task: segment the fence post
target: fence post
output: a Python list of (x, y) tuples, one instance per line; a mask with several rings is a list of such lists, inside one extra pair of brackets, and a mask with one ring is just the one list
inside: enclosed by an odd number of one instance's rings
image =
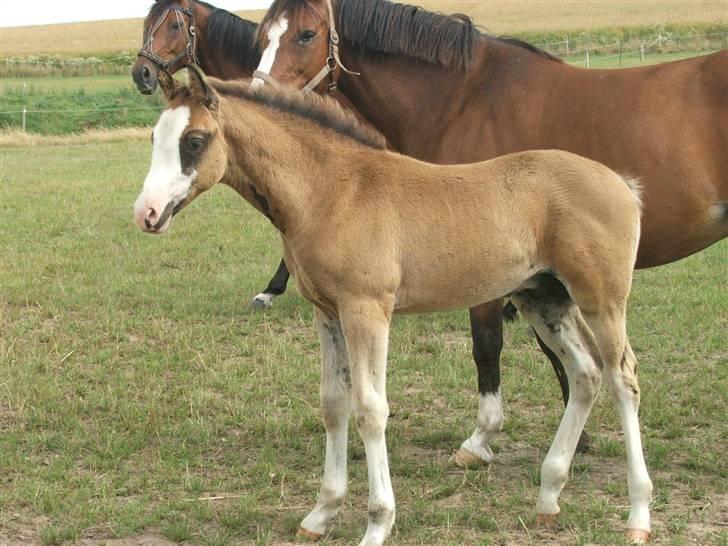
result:
[(619, 66), (622, 66), (622, 42), (620, 39), (619, 44)]
[(24, 133), (26, 130), (26, 120), (27, 108), (24, 107), (22, 113), (22, 129)]
[(590, 68), (590, 61), (589, 50), (586, 50), (586, 68)]
[(641, 43), (640, 46), (640, 60), (643, 61), (644, 61), (644, 43)]
[(662, 37), (661, 33), (662, 32), (658, 33), (658, 49), (661, 49), (662, 45)]
[(569, 54), (569, 38), (568, 35), (565, 42), (566, 48), (566, 55), (568, 58)]

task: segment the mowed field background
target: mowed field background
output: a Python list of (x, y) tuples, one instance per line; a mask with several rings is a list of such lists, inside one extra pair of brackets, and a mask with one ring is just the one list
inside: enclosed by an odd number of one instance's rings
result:
[[(318, 345), (311, 308), (293, 288), (266, 313), (249, 310), (248, 301), (266, 284), (280, 257), (280, 239), (268, 222), (231, 190), (218, 187), (175, 218), (170, 232), (161, 238), (144, 235), (132, 224), (131, 207), (150, 164), (149, 127), (57, 137), (0, 131), (0, 545), (292, 544), (299, 521), (315, 503), (323, 463), (324, 435), (318, 409)], [(460, 471), (449, 462), (450, 455), (473, 430), (477, 405), (475, 370), (471, 360), (467, 312), (395, 318), (390, 349), (388, 442), (398, 515), (390, 544), (419, 545), (621, 544), (628, 509), (625, 460), (619, 421), (607, 392), (601, 394), (587, 426), (596, 441), (590, 454), (575, 456), (571, 478), (562, 495), (560, 529), (546, 532), (533, 524), (541, 463), (561, 416), (560, 392), (552, 371), (522, 320), (507, 325), (502, 363), (506, 417), (504, 432), (493, 442), (497, 460), (488, 467)], [(627, 328), (640, 365), (642, 431), (648, 467), (655, 485), (653, 509), (655, 545), (728, 545), (728, 289), (728, 241), (674, 264), (636, 273)], [(728, 23), (725, 2), (439, 2), (417, 2), (434, 11), (468, 13), (493, 33), (556, 32), (671, 23), (685, 26)], [(140, 47), (141, 19), (137, 20), (0, 30), (0, 56), (111, 54)], [(365, 530), (367, 487), (363, 448), (353, 424), (350, 431), (350, 494), (340, 517), (323, 544), (355, 545)], [(89, 103), (102, 93), (131, 94), (129, 76), (2, 79), (0, 92), (23, 85), (62, 99), (81, 92)], [(157, 97), (146, 103), (154, 113), (161, 107)]]

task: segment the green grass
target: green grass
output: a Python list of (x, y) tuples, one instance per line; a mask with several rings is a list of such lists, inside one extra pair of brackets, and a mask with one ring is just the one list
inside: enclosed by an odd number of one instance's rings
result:
[(125, 75), (95, 76), (63, 77), (4, 78), (0, 79), (0, 97), (10, 92), (35, 92), (50, 93), (84, 91), (88, 93), (116, 91), (122, 88), (133, 88), (130, 67)]
[[(148, 142), (91, 145), (18, 147), (0, 150), (0, 396), (0, 537), (25, 543), (62, 544), (85, 538), (148, 537), (199, 544), (274, 544), (292, 540), (299, 520), (314, 504), (322, 466), (324, 439), (317, 408), (318, 346), (310, 306), (292, 290), (267, 313), (250, 312), (246, 303), (264, 286), (279, 260), (280, 241), (267, 221), (230, 190), (218, 187), (176, 218), (167, 236), (144, 236), (132, 223), (131, 208), (148, 167)], [(563, 493), (561, 528), (557, 535), (533, 527), (539, 467), (561, 414), (557, 382), (522, 320), (508, 326), (502, 369), (508, 422), (493, 446), (498, 460), (490, 468), (460, 471), (448, 464), (449, 455), (473, 428), (477, 400), (465, 312), (396, 319), (393, 327), (388, 388), (392, 411), (387, 436), (399, 513), (391, 544), (620, 544), (627, 504), (624, 460), (618, 421), (608, 396), (601, 395), (587, 427), (598, 438), (595, 452), (575, 459), (572, 478)], [(728, 243), (724, 242), (674, 265), (637, 273), (628, 329), (640, 366), (643, 393), (642, 420), (647, 461), (655, 484), (654, 526), (657, 544), (725, 544), (726, 446)], [(366, 525), (366, 477), (362, 444), (353, 431), (350, 440), (351, 475), (349, 500), (325, 544), (355, 544)]]

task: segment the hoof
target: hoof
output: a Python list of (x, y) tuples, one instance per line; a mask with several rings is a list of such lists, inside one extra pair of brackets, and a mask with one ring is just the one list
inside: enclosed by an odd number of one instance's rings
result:
[(452, 456), (451, 460), (459, 467), (465, 469), (480, 466), (486, 465), (487, 463), (479, 457), (467, 450), (461, 448)]
[(307, 530), (301, 526), (296, 534), (297, 539), (307, 542), (316, 542), (320, 540), (323, 536), (322, 534), (315, 533)]
[(259, 294), (251, 301), (250, 306), (255, 309), (260, 309), (264, 310), (272, 307), (274, 296), (270, 294), (262, 293)]
[(554, 514), (537, 514), (536, 519), (536, 526), (541, 528), (545, 528), (552, 529), (558, 527), (558, 518), (559, 514), (558, 513)]
[(640, 529), (629, 529), (626, 536), (629, 542), (633, 544), (647, 544), (650, 539), (650, 532)]
[(591, 449), (592, 443), (592, 439), (589, 433), (583, 430), (577, 444), (576, 451), (578, 453), (587, 453)]

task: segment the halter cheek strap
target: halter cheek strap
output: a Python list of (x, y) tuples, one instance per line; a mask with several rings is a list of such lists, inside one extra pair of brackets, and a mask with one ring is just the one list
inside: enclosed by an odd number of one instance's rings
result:
[[(326, 0), (327, 7), (329, 18), (329, 54), (324, 65), (321, 69), (301, 90), (304, 92), (311, 92), (328, 76), (331, 78), (327, 89), (329, 93), (337, 89), (336, 71), (337, 67), (351, 75), (360, 76), (360, 73), (351, 70), (344, 66), (340, 58), (339, 51), (339, 47), (340, 39), (335, 27), (334, 11), (330, 0)], [(258, 78), (275, 88), (279, 88), (283, 85), (270, 75), (256, 69), (253, 75), (254, 78)]]
[[(197, 45), (197, 38), (193, 7), (190, 0), (188, 2), (189, 8), (185, 9), (165, 9), (150, 32), (147, 39), (142, 48), (138, 51), (137, 56), (145, 57), (151, 61), (160, 69), (168, 70), (181, 60), (186, 57), (191, 64), (199, 65), (196, 53)], [(152, 50), (154, 36), (157, 31), (165, 21), (170, 11), (174, 13), (180, 25), (185, 28), (187, 42), (184, 50), (172, 59), (166, 60), (155, 54)], [(182, 15), (187, 15), (190, 19), (189, 29)]]

